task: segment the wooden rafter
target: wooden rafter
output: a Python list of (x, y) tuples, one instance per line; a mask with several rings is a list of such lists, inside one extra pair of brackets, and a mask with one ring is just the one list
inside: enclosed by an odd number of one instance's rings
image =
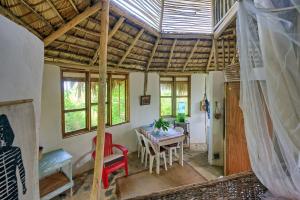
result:
[(29, 31), (35, 35), (40, 39), (42, 39), (43, 38), (41, 34), (39, 33), (34, 29), (19, 18), (18, 18), (11, 12), (7, 9), (6, 9), (0, 5), (0, 14), (4, 16), (6, 16), (13, 21), (18, 24), (24, 27)]
[(217, 40), (215, 39), (213, 39), (213, 46), (212, 46), (214, 53), (214, 61), (215, 69), (217, 72), (218, 68), (218, 53)]
[[(55, 43), (59, 44), (59, 46), (63, 46), (65, 45), (76, 48), (84, 50), (91, 52), (93, 52), (96, 50), (85, 46), (84, 46), (72, 43), (64, 41), (64, 42), (56, 40), (57, 41), (52, 42)], [(59, 48), (58, 46), (57, 48)]]
[(44, 46), (47, 46), (52, 42), (67, 32), (81, 22), (101, 9), (101, 5), (98, 1), (96, 4), (91, 7), (86, 8), (85, 11), (84, 11), (75, 17), (70, 21), (65, 24), (60, 28), (44, 39)]
[[(113, 36), (118, 30), (123, 23), (125, 19), (124, 17), (120, 17), (116, 23), (113, 28), (110, 32), (108, 36), (108, 43), (110, 40)], [(93, 57), (91, 63), (90, 61), (90, 65), (93, 65), (96, 61), (98, 57), (100, 49), (100, 47), (99, 47)]]
[(209, 67), (210, 67), (213, 55), (214, 55), (214, 51), (213, 44), (210, 52), (210, 55), (208, 60), (206, 68), (206, 72), (207, 72)]
[(214, 38), (216, 39), (220, 37), (221, 35), (232, 22), (236, 17), (237, 12), (238, 8), (238, 2), (237, 0), (231, 8), (230, 8), (226, 14), (215, 27), (214, 30)]
[(157, 37), (161, 36), (160, 35), (160, 33), (155, 29), (143, 22), (130, 13), (121, 8), (117, 4), (112, 1), (110, 4), (110, 7), (111, 11), (119, 15), (120, 16), (122, 16), (129, 20), (133, 23), (139, 26), (148, 32)]
[(146, 67), (146, 71), (148, 71), (151, 64), (156, 51), (160, 40), (159, 36), (156, 40), (155, 44), (153, 48), (149, 59)]
[(76, 26), (73, 28), (79, 31), (81, 31), (88, 34), (95, 36), (99, 36), (100, 32), (97, 32), (92, 30), (88, 30), (88, 29), (77, 26)]
[[(105, 110), (106, 88), (107, 64), (107, 55), (109, 20), (109, 0), (101, 0), (102, 5), (101, 16), (101, 22), (100, 46), (100, 50), (101, 54), (99, 56), (99, 78), (98, 85), (99, 89), (98, 102), (98, 116), (105, 116)], [(90, 200), (95, 200), (102, 199), (102, 194), (101, 183), (102, 172), (104, 155), (105, 129), (105, 120), (103, 117), (99, 117), (98, 120), (97, 133), (96, 156), (94, 167), (94, 169), (99, 169), (94, 171), (92, 190)]]
[(224, 39), (222, 39), (222, 49), (223, 63), (223, 69), (225, 69), (225, 60), (226, 62), (225, 57), (225, 52), (224, 43)]
[(191, 59), (194, 54), (194, 52), (195, 52), (200, 41), (199, 39), (198, 39), (195, 44), (188, 58), (183, 67), (182, 71), (185, 71), (187, 66)]
[(132, 49), (141, 36), (144, 32), (144, 29), (142, 29), (138, 32), (137, 36), (136, 36), (131, 44), (121, 59), (118, 64), (118, 66), (122, 64)]
[(61, 20), (64, 24), (65, 22), (65, 20), (64, 19), (58, 11), (54, 5), (51, 1), (52, 0), (46, 0), (47, 2), (56, 14)]
[(74, 2), (72, 1), (74, 0), (68, 0), (70, 4), (71, 4), (73, 8), (77, 13), (78, 15), (79, 13), (79, 12)]
[(20, 3), (29, 10), (34, 13), (36, 17), (44, 23), (52, 30), (54, 30), (54, 29), (50, 23), (40, 14), (34, 9), (26, 2), (24, 0), (20, 0)]
[(174, 51), (177, 41), (177, 39), (174, 39), (174, 41), (172, 45), (169, 57), (167, 66), (167, 70), (168, 70), (171, 64), (171, 62), (173, 55)]

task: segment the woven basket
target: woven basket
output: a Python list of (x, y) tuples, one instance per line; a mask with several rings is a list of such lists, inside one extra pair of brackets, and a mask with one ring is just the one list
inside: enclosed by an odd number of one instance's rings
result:
[(253, 172), (245, 172), (225, 177), (199, 184), (188, 185), (170, 189), (158, 193), (154, 193), (150, 195), (131, 198), (131, 200), (193, 200), (225, 200), (229, 199), (246, 200), (253, 200), (260, 199), (260, 195), (266, 191), (266, 188), (262, 185)]

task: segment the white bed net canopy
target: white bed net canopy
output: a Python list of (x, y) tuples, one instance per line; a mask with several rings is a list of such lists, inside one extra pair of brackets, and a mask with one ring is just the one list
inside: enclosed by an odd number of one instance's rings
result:
[(265, 199), (300, 199), (300, 104), (300, 0), (243, 0), (239, 2), (238, 19), (238, 39), (241, 73), (241, 96), (240, 105), (243, 111), (245, 124), (245, 129), (249, 154), (253, 171), (263, 184), (268, 188), (268, 192), (264, 196)]

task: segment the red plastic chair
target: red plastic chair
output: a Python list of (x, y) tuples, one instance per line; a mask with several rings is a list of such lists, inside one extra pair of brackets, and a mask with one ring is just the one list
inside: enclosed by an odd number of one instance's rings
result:
[[(107, 189), (109, 185), (109, 181), (108, 178), (109, 174), (119, 169), (124, 168), (125, 170), (126, 176), (128, 176), (128, 160), (127, 156), (128, 152), (127, 148), (121, 145), (116, 144), (112, 144), (112, 134), (106, 132), (105, 135), (104, 156), (104, 160), (102, 178), (104, 189)], [(113, 151), (113, 147), (114, 147), (122, 151), (122, 154), (114, 154)], [(93, 138), (93, 142), (94, 146), (96, 145), (97, 141), (97, 136)], [(95, 161), (96, 155), (95, 149), (92, 153), (93, 160), (94, 159)]]

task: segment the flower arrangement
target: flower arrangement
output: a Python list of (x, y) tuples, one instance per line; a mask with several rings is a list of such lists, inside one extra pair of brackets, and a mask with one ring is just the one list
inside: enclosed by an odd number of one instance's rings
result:
[(154, 127), (160, 130), (167, 131), (169, 127), (169, 122), (163, 119), (164, 118), (160, 118), (157, 120), (155, 120), (154, 125)]

